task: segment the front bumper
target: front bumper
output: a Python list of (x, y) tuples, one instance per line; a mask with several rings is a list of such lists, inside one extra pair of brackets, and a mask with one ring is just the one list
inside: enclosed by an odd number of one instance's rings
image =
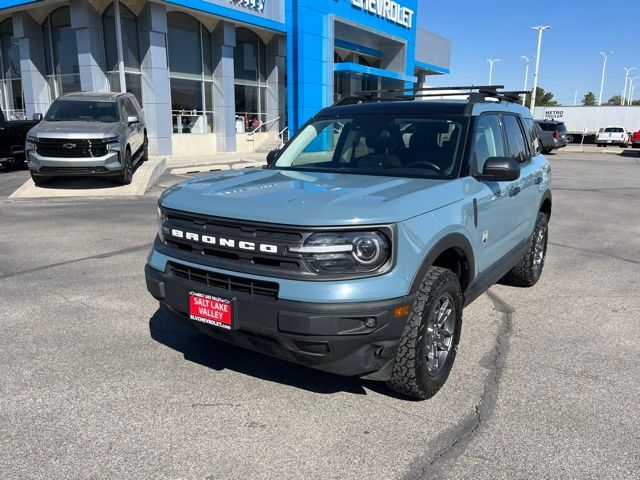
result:
[(122, 166), (119, 151), (113, 151), (101, 157), (70, 158), (52, 157), (48, 157), (38, 154), (36, 150), (27, 150), (27, 164), (29, 169), (33, 174), (51, 176), (58, 175), (62, 176), (73, 175), (115, 175), (121, 172)]
[[(347, 303), (312, 303), (279, 299), (237, 291), (215, 288), (154, 269), (148, 265), (144, 269), (148, 291), (177, 318), (209, 336), (272, 356), (328, 372), (348, 376), (362, 376), (377, 380), (388, 380), (393, 360), (407, 320), (407, 315), (394, 317), (394, 308), (412, 303), (414, 296), (371, 302)], [(230, 331), (189, 319), (189, 293), (193, 291), (234, 300), (234, 329)], [(365, 326), (365, 321), (375, 319), (375, 326)]]

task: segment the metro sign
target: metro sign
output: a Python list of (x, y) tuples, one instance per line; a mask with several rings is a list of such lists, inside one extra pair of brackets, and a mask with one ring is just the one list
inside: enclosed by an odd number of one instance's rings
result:
[(376, 15), (404, 27), (411, 29), (413, 24), (414, 11), (406, 7), (404, 7), (394, 0), (351, 0), (353, 6)]
[(265, 2), (267, 0), (229, 0), (231, 4), (237, 5), (260, 12), (261, 14), (264, 10)]

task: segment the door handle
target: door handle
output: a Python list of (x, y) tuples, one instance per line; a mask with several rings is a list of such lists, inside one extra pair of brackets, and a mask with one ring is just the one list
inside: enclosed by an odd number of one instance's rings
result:
[(521, 190), (521, 188), (517, 186), (512, 188), (509, 191), (509, 196), (512, 197), (513, 197), (519, 194)]

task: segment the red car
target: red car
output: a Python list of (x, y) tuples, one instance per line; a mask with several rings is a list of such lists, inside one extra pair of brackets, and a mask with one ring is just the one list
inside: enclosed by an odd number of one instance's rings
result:
[(633, 134), (631, 139), (632, 147), (635, 148), (640, 148), (640, 131), (638, 131)]

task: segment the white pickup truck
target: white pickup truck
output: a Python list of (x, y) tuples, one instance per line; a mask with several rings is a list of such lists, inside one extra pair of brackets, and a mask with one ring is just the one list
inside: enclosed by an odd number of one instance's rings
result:
[(628, 135), (623, 127), (606, 127), (598, 132), (596, 139), (596, 143), (598, 147), (610, 145), (617, 145), (622, 148), (627, 147), (628, 143)]

